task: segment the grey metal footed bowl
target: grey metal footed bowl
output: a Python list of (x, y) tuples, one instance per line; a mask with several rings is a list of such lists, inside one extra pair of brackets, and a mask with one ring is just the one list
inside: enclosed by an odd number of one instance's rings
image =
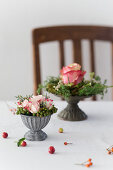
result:
[(66, 100), (68, 103), (67, 107), (62, 111), (58, 114), (58, 117), (61, 119), (69, 121), (81, 121), (87, 119), (87, 115), (79, 108), (78, 103), (80, 100), (86, 98), (90, 97), (92, 96), (85, 97), (87, 96), (72, 96), (67, 100)]
[(45, 116), (47, 117), (41, 117), (43, 118), (33, 116), (21, 115), (21, 118), (26, 127), (30, 129), (31, 130), (27, 132), (27, 134), (26, 132), (24, 136), (27, 140), (34, 141), (41, 141), (46, 139), (47, 138), (47, 134), (40, 129), (42, 129), (47, 125), (51, 117), (51, 115)]

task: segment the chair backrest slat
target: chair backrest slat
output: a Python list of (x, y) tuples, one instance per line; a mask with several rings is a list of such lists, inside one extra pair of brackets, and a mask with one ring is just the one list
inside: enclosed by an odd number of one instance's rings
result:
[(94, 50), (94, 41), (92, 40), (90, 40), (90, 51), (91, 59), (90, 57), (91, 65), (91, 72), (95, 72), (95, 63)]
[(59, 41), (59, 42), (60, 56), (60, 69), (65, 65), (64, 56), (64, 44), (62, 40)]
[[(91, 72), (95, 72), (96, 68), (95, 70), (95, 60), (94, 47), (94, 41), (92, 40), (90, 40), (90, 53), (91, 59), (90, 57), (91, 65), (90, 63), (91, 67)], [(96, 96), (94, 96), (91, 98), (95, 101), (96, 100)]]
[[(113, 42), (111, 43), (112, 49), (112, 86), (113, 84)], [(112, 101), (113, 99), (113, 87), (112, 89)]]
[(41, 71), (40, 62), (39, 51), (39, 47), (36, 43), (35, 45), (35, 41), (33, 44), (33, 63), (34, 77), (34, 95), (38, 94), (37, 93), (38, 86), (41, 82)]
[(82, 65), (82, 59), (81, 56), (82, 58), (81, 53), (81, 41), (79, 40), (73, 40), (73, 61), (76, 63), (80, 63), (78, 64)]

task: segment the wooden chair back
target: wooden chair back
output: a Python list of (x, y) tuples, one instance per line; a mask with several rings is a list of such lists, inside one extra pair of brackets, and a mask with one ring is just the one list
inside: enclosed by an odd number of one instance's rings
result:
[[(41, 82), (41, 81), (40, 54), (39, 47), (41, 43), (43, 43), (53, 41), (57, 41), (59, 42), (60, 58), (60, 68), (61, 68), (65, 65), (64, 48), (64, 41), (67, 40), (72, 40), (73, 44), (73, 62), (80, 63), (78, 64), (82, 65), (81, 45), (81, 40), (85, 39), (89, 40), (90, 44), (90, 54), (91, 60), (90, 58), (91, 64), (90, 62), (91, 67), (91, 71), (94, 72), (96, 71), (95, 62), (94, 42), (95, 40), (110, 41), (112, 46), (112, 60), (113, 58), (113, 29), (112, 27), (94, 26), (77, 26), (71, 25), (73, 26), (59, 26), (49, 27), (37, 28), (32, 31), (33, 47), (33, 51), (34, 71), (34, 93), (36, 96), (36, 93), (38, 86)], [(112, 72), (113, 74), (113, 70), (112, 69)], [(96, 98), (93, 99), (96, 100)], [(113, 64), (112, 67), (113, 68)]]

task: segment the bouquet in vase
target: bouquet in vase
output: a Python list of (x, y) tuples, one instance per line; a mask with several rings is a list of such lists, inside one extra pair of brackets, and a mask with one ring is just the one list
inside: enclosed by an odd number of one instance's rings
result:
[(107, 86), (106, 83), (106, 79), (102, 84), (101, 79), (99, 76), (95, 76), (95, 73), (93, 72), (89, 74), (90, 76), (89, 80), (86, 80), (84, 77), (86, 73), (87, 72), (82, 70), (80, 65), (76, 63), (74, 63), (62, 68), (58, 77), (49, 77), (47, 78), (49, 79), (45, 80), (44, 85), (39, 85), (39, 87), (37, 92), (40, 93), (42, 88), (46, 90), (48, 92), (65, 99), (68, 103), (67, 107), (58, 115), (58, 117), (64, 120), (77, 121), (83, 120), (87, 118), (87, 115), (79, 108), (78, 103), (80, 100), (86, 98), (97, 95), (98, 94), (102, 96), (103, 97), (105, 92), (106, 93), (107, 93), (107, 89), (113, 86)]

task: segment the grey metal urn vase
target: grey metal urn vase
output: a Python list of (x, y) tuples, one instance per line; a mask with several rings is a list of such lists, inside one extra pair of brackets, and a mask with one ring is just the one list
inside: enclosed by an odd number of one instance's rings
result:
[(27, 140), (34, 141), (41, 141), (46, 139), (47, 138), (47, 134), (40, 129), (42, 129), (47, 125), (51, 117), (51, 115), (45, 116), (47, 117), (41, 117), (43, 118), (33, 116), (21, 115), (21, 118), (25, 126), (29, 129), (31, 130), (27, 132), (27, 134), (26, 132), (24, 136)]
[[(78, 103), (81, 99), (87, 98), (88, 97), (80, 96), (72, 96), (67, 100), (66, 100), (68, 103), (67, 107), (62, 111), (58, 114), (58, 117), (63, 120), (72, 121), (81, 121), (87, 119), (87, 115), (79, 108)], [(90, 95), (89, 97), (91, 97)]]

